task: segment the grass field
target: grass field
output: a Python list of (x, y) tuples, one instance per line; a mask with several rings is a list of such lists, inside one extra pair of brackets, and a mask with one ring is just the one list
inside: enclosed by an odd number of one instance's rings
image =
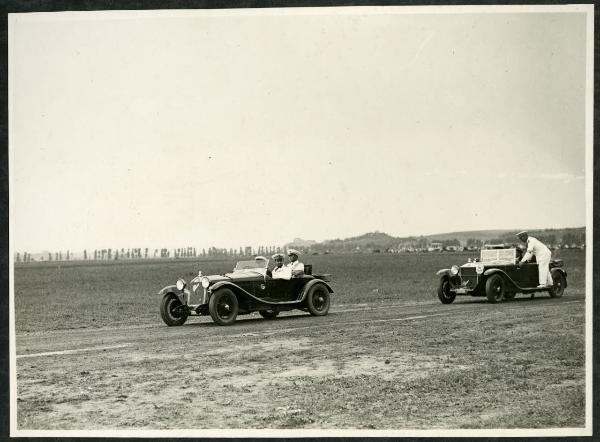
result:
[[(162, 287), (173, 284), (180, 276), (189, 281), (200, 270), (205, 274), (220, 274), (233, 268), (234, 260), (205, 260), (110, 261), (106, 262), (38, 263), (16, 266), (15, 271), (15, 304), (17, 332), (156, 323), (160, 321), (158, 310), (159, 298), (157, 294)], [(360, 303), (379, 303), (405, 301), (424, 302), (437, 302), (436, 291), (438, 281), (435, 271), (464, 263), (472, 253), (441, 253), (437, 254), (389, 254), (315, 255), (303, 257), (303, 262), (313, 264), (313, 273), (329, 273), (333, 274), (334, 304)], [(568, 274), (569, 292), (584, 293), (585, 254), (579, 250), (565, 250), (560, 252)], [(456, 303), (471, 298), (458, 297)]]
[(320, 428), (343, 429), (524, 428), (583, 427), (585, 418), (584, 283), (585, 256), (583, 251), (564, 251), (562, 255), (570, 284), (562, 299), (519, 297), (513, 301), (490, 305), (485, 298), (458, 297), (453, 305), (442, 305), (436, 297), (436, 270), (466, 261), (467, 254), (375, 255), (322, 255), (305, 257), (304, 262), (313, 264), (314, 272), (333, 273), (334, 302), (330, 316), (316, 318), (297, 311), (269, 322), (255, 314), (239, 318), (232, 327), (218, 327), (208, 318), (192, 318), (183, 327), (164, 327), (158, 313), (158, 289), (180, 277), (188, 279), (200, 269), (206, 274), (231, 269), (232, 261), (166, 261), (92, 264), (88, 263), (20, 265), (14, 270), (17, 342), (17, 420), (19, 429)]

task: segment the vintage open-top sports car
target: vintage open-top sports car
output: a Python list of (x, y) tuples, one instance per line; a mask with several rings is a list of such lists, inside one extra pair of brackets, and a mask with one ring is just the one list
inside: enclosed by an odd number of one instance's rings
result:
[(239, 314), (247, 314), (258, 311), (264, 318), (274, 318), (282, 311), (297, 309), (306, 311), (315, 316), (323, 316), (328, 313), (330, 305), (330, 294), (334, 292), (328, 283), (330, 275), (312, 275), (312, 265), (304, 265), (304, 274), (293, 276), (289, 275), (288, 279), (273, 278), (268, 268), (269, 259), (258, 257), (253, 260), (238, 261), (232, 272), (219, 275), (203, 276), (201, 272), (187, 284), (183, 279), (179, 279), (176, 284), (165, 287), (159, 292), (161, 296), (160, 311), (163, 321), (170, 326), (183, 325), (189, 316), (210, 315), (215, 323), (222, 325), (231, 325)]
[(461, 266), (455, 265), (448, 269), (442, 269), (436, 273), (439, 277), (438, 296), (441, 302), (445, 304), (452, 303), (457, 295), (487, 296), (489, 302), (496, 303), (506, 299), (513, 299), (517, 293), (533, 294), (537, 292), (547, 292), (552, 297), (561, 297), (567, 285), (567, 273), (562, 267), (562, 260), (558, 259), (550, 260), (550, 270), (553, 281), (553, 287), (538, 287), (538, 263), (530, 262), (519, 264), (522, 254), (521, 249), (511, 246), (498, 245), (482, 248), (480, 258), (471, 260)]

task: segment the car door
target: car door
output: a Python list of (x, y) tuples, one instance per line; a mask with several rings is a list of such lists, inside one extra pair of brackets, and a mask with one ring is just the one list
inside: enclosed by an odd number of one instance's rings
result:
[(297, 299), (300, 292), (306, 283), (306, 281), (303, 277), (287, 279), (275, 279), (267, 277), (266, 283), (268, 296), (270, 299), (276, 302), (283, 302), (294, 301)]
[(521, 288), (527, 288), (536, 287), (538, 284), (538, 265), (535, 263), (524, 263), (520, 265), (512, 265), (508, 268), (506, 270), (507, 275)]

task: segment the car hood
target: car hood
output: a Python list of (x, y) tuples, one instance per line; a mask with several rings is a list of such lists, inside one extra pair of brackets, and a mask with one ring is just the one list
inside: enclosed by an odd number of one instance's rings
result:
[(207, 275), (206, 277), (208, 278), (211, 284), (221, 281), (225, 281), (233, 279), (226, 275)]
[(488, 261), (484, 262), (478, 261), (480, 262), (474, 262), (466, 263), (460, 266), (462, 268), (475, 268), (479, 266), (488, 267), (499, 267), (515, 265), (514, 263), (505, 261)]
[(466, 263), (460, 266), (461, 268), (465, 268), (476, 267), (478, 263), (479, 264), (483, 264), (484, 263), (476, 262), (468, 262), (470, 263)]
[(195, 277), (192, 281), (192, 283), (200, 282), (201, 278), (205, 277), (209, 279), (211, 285), (218, 282), (225, 281), (242, 281), (256, 279), (262, 279), (262, 275), (256, 273), (252, 273), (228, 273), (220, 275), (204, 275), (200, 277)]

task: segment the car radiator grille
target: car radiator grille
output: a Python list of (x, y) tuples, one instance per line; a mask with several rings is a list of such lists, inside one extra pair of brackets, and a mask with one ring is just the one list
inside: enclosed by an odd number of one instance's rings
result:
[(469, 288), (475, 288), (477, 284), (477, 275), (476, 271), (474, 267), (468, 268), (461, 268), (460, 274), (462, 281), (462, 286)]

